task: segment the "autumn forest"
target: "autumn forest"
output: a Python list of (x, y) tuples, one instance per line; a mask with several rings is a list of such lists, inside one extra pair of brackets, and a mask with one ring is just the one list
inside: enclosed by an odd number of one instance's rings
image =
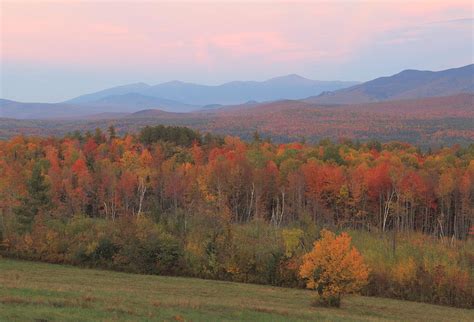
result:
[(179, 275), (297, 287), (302, 287), (298, 272), (303, 256), (324, 227), (336, 232), (348, 231), (369, 264), (368, 282), (361, 284), (364, 294), (377, 295), (465, 307), (473, 305), (472, 276), (469, 271), (474, 259), (465, 241), (473, 234), (474, 170), (474, 146), (455, 146), (423, 152), (415, 146), (397, 142), (383, 143), (321, 140), (318, 144), (297, 143), (273, 144), (256, 133), (251, 141), (246, 142), (236, 137), (202, 134), (187, 128), (157, 126), (144, 128), (135, 135), (118, 136), (112, 126), (107, 132), (74, 133), (63, 137), (16, 137), (0, 143), (1, 253), (14, 257), (154, 274)]
[(430, 321), (474, 321), (474, 20), (472, 0), (369, 1), (365, 0), (270, 1), (266, 0), (130, 1), (0, 1), (0, 321), (205, 321)]

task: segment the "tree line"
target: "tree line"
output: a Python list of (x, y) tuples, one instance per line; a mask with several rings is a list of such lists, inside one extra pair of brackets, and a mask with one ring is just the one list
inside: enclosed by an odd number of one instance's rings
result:
[(473, 223), (474, 181), (474, 145), (464, 148), (456, 146), (423, 153), (411, 145), (396, 142), (384, 144), (373, 142), (363, 144), (347, 141), (336, 144), (326, 140), (314, 145), (295, 143), (274, 145), (257, 137), (251, 144), (234, 137), (208, 137), (186, 128), (157, 126), (145, 128), (136, 136), (117, 137), (113, 131), (108, 135), (98, 132), (88, 137), (74, 137), (58, 138), (18, 137), (1, 142), (2, 208), (4, 213), (16, 212), (26, 222), (42, 210), (51, 214), (69, 217), (79, 214), (112, 219), (122, 216), (135, 216), (145, 213), (160, 216), (180, 211), (189, 215), (196, 215), (203, 211), (212, 211), (228, 216), (234, 222), (248, 222), (256, 218), (260, 218), (277, 226), (286, 225), (308, 214), (319, 224), (381, 231), (417, 231), (438, 236), (466, 238)]

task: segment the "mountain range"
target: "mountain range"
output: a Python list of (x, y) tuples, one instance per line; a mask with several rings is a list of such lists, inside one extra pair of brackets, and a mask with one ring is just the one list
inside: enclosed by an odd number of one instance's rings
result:
[(337, 81), (323, 81), (311, 80), (294, 74), (270, 79), (262, 82), (252, 81), (236, 81), (214, 86), (173, 81), (152, 86), (144, 83), (131, 84), (110, 88), (97, 92), (83, 95), (61, 103), (25, 103), (0, 99), (0, 117), (23, 119), (106, 118), (151, 109), (169, 112), (185, 113), (195, 111), (211, 112), (226, 109), (246, 109), (270, 102), (284, 100), (300, 100), (313, 105), (333, 105), (354, 104), (455, 95), (461, 93), (474, 93), (474, 63), (463, 67), (434, 72), (430, 71), (406, 70), (391, 76), (378, 78), (364, 83)]
[(173, 81), (151, 86), (144, 83), (137, 83), (113, 88), (90, 94), (83, 95), (68, 101), (65, 103), (85, 103), (96, 102), (101, 99), (110, 98), (116, 95), (120, 95), (132, 93), (141, 95), (140, 99), (151, 98), (158, 98), (197, 107), (214, 104), (229, 105), (240, 104), (251, 100), (260, 101), (271, 101), (283, 99), (300, 99), (326, 91), (344, 88), (357, 84), (357, 82), (331, 81), (322, 81), (312, 80), (293, 74), (274, 78), (262, 82), (252, 81), (235, 81), (213, 86), (190, 83), (178, 81)]
[(360, 84), (351, 87), (330, 92), (325, 92), (317, 96), (311, 97), (304, 101), (321, 104), (350, 104), (376, 102), (391, 100), (410, 99), (414, 99), (428, 97), (447, 96), (462, 93), (474, 93), (474, 63), (460, 68), (454, 68), (436, 72), (431, 71), (405, 70), (397, 74), (387, 77), (382, 77)]

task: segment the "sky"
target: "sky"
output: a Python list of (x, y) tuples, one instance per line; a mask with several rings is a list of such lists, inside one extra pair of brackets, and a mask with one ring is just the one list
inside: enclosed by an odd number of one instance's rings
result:
[(59, 102), (83, 94), (114, 86), (138, 82), (153, 84), (174, 80), (208, 84), (218, 84), (235, 80), (263, 80), (278, 76), (295, 73), (308, 78), (322, 80), (351, 80), (364, 81), (397, 73), (405, 69), (439, 70), (471, 64), (474, 60), (474, 9), (472, 0), (439, 0), (317, 1), (219, 1), (209, 2), (193, 0), (168, 2), (156, 1), (75, 1), (0, 0), (0, 97), (24, 102)]

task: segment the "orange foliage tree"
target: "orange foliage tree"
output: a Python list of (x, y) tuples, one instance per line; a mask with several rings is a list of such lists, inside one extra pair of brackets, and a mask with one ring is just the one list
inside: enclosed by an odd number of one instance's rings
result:
[(303, 257), (303, 262), (300, 268), (299, 274), (302, 279), (306, 280), (306, 284), (307, 288), (316, 290), (319, 295), (320, 303), (324, 305), (340, 307), (341, 296), (351, 293), (356, 293), (367, 283), (369, 271), (362, 256), (356, 248), (351, 246), (351, 238), (347, 233), (343, 233), (338, 236), (327, 230), (322, 230), (320, 240), (314, 243), (314, 248)]

